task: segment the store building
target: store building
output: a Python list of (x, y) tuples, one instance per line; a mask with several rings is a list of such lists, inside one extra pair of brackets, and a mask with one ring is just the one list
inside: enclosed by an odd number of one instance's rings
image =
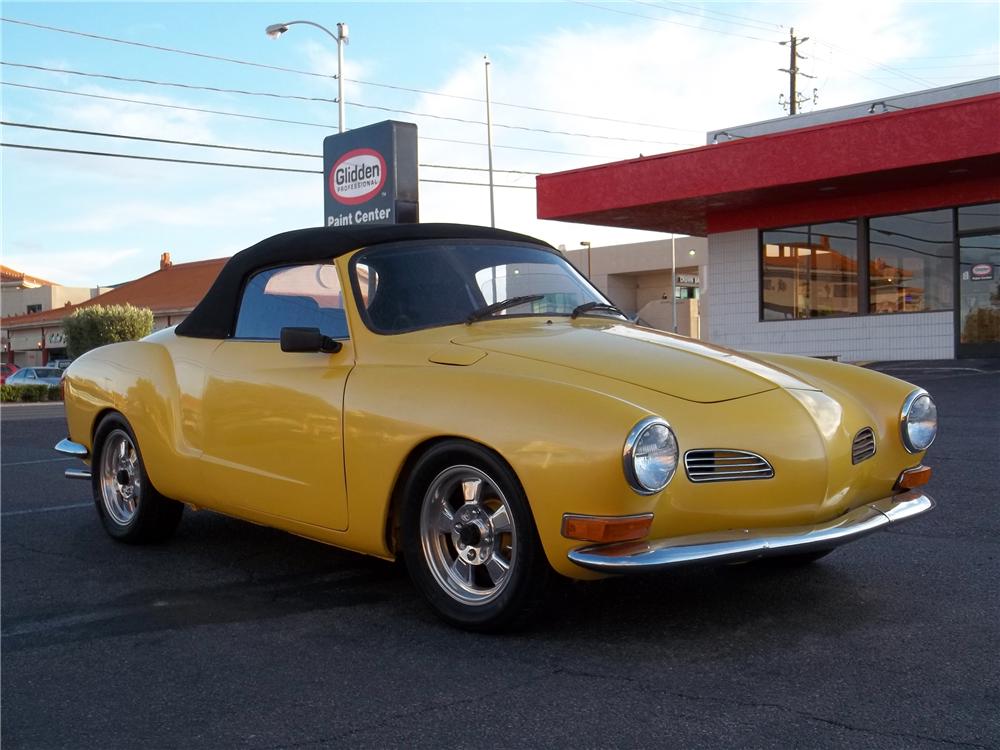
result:
[(0, 264), (0, 317), (5, 317), (42, 311), (82, 302), (109, 290), (103, 287), (69, 287), (29, 275)]
[(834, 357), (849, 361), (1000, 356), (1000, 77), (712, 132), (703, 147), (537, 177), (539, 218), (708, 236), (707, 282), (701, 298), (701, 338), (727, 346)]
[(669, 331), (674, 330), (673, 317), (676, 310), (678, 333), (700, 339), (700, 302), (707, 260), (707, 242), (705, 238), (682, 236), (677, 238), (619, 245), (593, 247), (588, 243), (581, 243), (582, 247), (563, 251), (568, 260), (626, 313), (651, 327)]
[(80, 303), (67, 305), (29, 314), (4, 317), (1, 322), (4, 352), (4, 361), (22, 366), (44, 365), (53, 360), (67, 358), (62, 321), (75, 310), (92, 305), (106, 305), (126, 304), (152, 309), (154, 316), (154, 330), (179, 324), (202, 298), (226, 262), (226, 258), (179, 264), (172, 264), (169, 253), (163, 253), (158, 270), (136, 280), (121, 284), (106, 292)]

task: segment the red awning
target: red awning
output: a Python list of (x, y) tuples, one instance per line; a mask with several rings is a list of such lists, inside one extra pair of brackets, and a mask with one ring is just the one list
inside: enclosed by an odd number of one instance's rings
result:
[(1000, 93), (842, 121), (537, 177), (538, 218), (696, 235), (756, 227), (782, 226), (863, 215), (874, 215), (1000, 200)]

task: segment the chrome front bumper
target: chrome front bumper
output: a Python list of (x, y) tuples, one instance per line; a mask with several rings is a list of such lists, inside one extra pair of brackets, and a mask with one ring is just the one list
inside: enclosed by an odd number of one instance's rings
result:
[(809, 526), (730, 530), (655, 540), (594, 545), (569, 551), (568, 558), (582, 567), (606, 573), (641, 572), (699, 564), (744, 562), (764, 557), (814, 552), (831, 549), (893, 524), (919, 515), (931, 510), (936, 503), (930, 496), (919, 491), (910, 491), (861, 506), (839, 517), (820, 524)]
[[(71, 441), (67, 438), (59, 441), (54, 447), (54, 450), (66, 456), (86, 460), (89, 456), (89, 452), (86, 447), (78, 443)], [(91, 472), (89, 468), (83, 468), (81, 469), (67, 469), (64, 474), (65, 478), (91, 480)]]

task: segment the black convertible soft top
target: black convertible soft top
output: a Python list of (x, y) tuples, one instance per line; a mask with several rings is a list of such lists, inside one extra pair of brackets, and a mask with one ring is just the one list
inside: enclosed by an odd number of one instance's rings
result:
[(202, 300), (176, 329), (178, 335), (202, 338), (221, 339), (229, 337), (233, 331), (242, 290), (248, 278), (261, 269), (283, 264), (327, 260), (363, 247), (394, 242), (421, 240), (501, 240), (550, 246), (532, 237), (508, 231), (469, 225), (436, 223), (348, 228), (309, 228), (291, 231), (272, 236), (236, 254), (230, 258)]

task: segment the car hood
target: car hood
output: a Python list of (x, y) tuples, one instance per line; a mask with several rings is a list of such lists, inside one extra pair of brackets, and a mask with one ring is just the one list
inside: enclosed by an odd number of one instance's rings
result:
[(683, 337), (624, 323), (605, 323), (592, 320), (525, 325), (522, 318), (521, 325), (511, 327), (512, 321), (492, 321), (466, 327), (462, 333), (452, 339), (452, 343), (554, 364), (640, 386), (668, 395), (695, 402), (707, 403), (731, 400), (779, 388), (810, 390), (820, 390), (795, 376), (760, 360), (726, 349)]

